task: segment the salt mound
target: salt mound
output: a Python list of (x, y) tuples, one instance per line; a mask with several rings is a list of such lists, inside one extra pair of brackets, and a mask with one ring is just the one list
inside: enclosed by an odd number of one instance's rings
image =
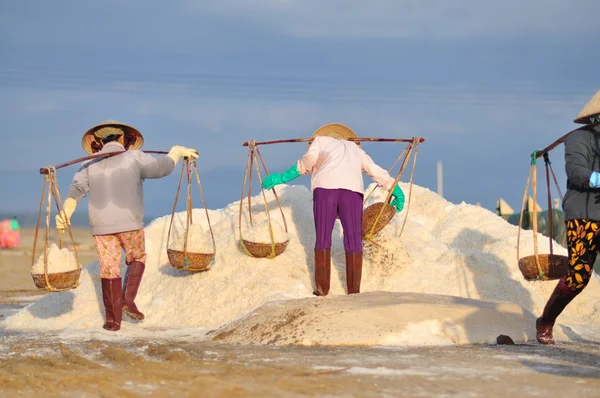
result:
[(272, 243), (271, 230), (273, 231), (273, 241), (276, 243), (283, 243), (289, 240), (289, 237), (284, 228), (277, 220), (271, 220), (271, 229), (269, 227), (269, 223), (267, 219), (259, 221), (253, 218), (252, 225), (247, 221), (242, 228), (242, 233), (243, 239), (249, 242), (270, 244)]
[(267, 303), (243, 318), (207, 335), (213, 340), (226, 343), (249, 344), (350, 346), (401, 345), (405, 346), (467, 344), (494, 344), (499, 334), (509, 335), (516, 343), (535, 339), (535, 317), (516, 304), (498, 303), (432, 294), (369, 292), (356, 295), (340, 296), (324, 299), (304, 299)]
[[(191, 224), (188, 229), (187, 242), (187, 253), (201, 253), (206, 254), (215, 252), (214, 251), (212, 239), (209, 232), (205, 231), (201, 224)], [(186, 239), (185, 225), (181, 229), (176, 231), (175, 236), (174, 243), (170, 245), (169, 249), (183, 252)]]
[[(248, 257), (240, 247), (238, 226), (239, 200), (220, 210), (209, 210), (217, 247), (214, 265), (210, 271), (192, 274), (170, 267), (166, 250), (166, 240), (171, 216), (158, 218), (145, 228), (148, 258), (144, 278), (135, 302), (147, 318), (140, 324), (123, 322), (120, 334), (145, 330), (194, 328), (194, 333), (215, 329), (244, 316), (268, 302), (313, 297), (315, 231), (312, 211), (312, 194), (303, 186), (283, 186), (278, 192), (288, 225), (289, 244), (285, 252), (273, 259)], [(516, 242), (517, 228), (486, 209), (464, 203), (453, 204), (426, 188), (414, 186), (407, 221), (403, 233), (398, 237), (408, 205), (374, 238), (375, 243), (365, 243), (361, 292), (381, 291), (446, 295), (479, 300), (513, 303), (534, 314), (539, 315), (556, 282), (529, 282), (524, 280), (517, 266)], [(79, 288), (66, 292), (49, 294), (4, 321), (2, 325), (11, 330), (60, 331), (81, 331), (82, 335), (101, 329), (103, 315), (98, 262), (83, 267)], [(558, 321), (571, 326), (597, 324), (600, 320), (600, 287), (597, 279), (593, 277), (587, 289), (570, 304)], [(340, 224), (337, 220), (333, 236), (331, 282), (330, 295), (345, 295), (345, 258)], [(521, 240), (521, 256), (533, 254), (532, 231), (525, 231)], [(273, 219), (277, 219), (277, 206), (272, 191), (265, 191)], [(193, 220), (199, 220), (204, 230), (208, 230), (203, 209), (194, 209)], [(385, 192), (377, 189), (367, 204), (385, 199)], [(539, 234), (540, 253), (548, 252), (548, 240)], [(257, 205), (252, 219), (267, 220)], [(555, 253), (566, 255), (566, 250), (555, 244)], [(408, 184), (400, 184), (408, 197)], [(466, 328), (479, 328), (474, 323)]]
[[(60, 249), (55, 243), (49, 245), (48, 250), (48, 258), (47, 262), (48, 266), (48, 274), (67, 272), (76, 270), (78, 268), (78, 264), (73, 252), (65, 248)], [(44, 252), (38, 258), (31, 269), (31, 274), (44, 274)]]

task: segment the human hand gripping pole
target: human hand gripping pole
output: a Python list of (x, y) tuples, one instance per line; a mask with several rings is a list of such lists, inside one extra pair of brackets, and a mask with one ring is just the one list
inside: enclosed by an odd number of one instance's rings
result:
[(269, 175), (264, 178), (262, 185), (262, 189), (271, 189), (277, 185), (284, 184), (300, 176), (300, 173), (296, 164), (282, 173), (278, 174), (279, 173), (274, 173)]
[(396, 184), (392, 193), (392, 198), (393, 196), (392, 202), (391, 200), (390, 205), (395, 207), (396, 208), (396, 212), (400, 212), (403, 209), (405, 201), (405, 197), (403, 192), (401, 188)]
[(181, 146), (176, 145), (172, 147), (166, 157), (170, 157), (176, 165), (182, 157), (191, 157), (195, 159), (199, 157), (198, 152), (194, 149), (188, 148)]
[(75, 210), (77, 206), (77, 201), (71, 198), (67, 198), (63, 204), (63, 210), (58, 214), (57, 214), (55, 218), (56, 228), (61, 231), (65, 229), (70, 223), (70, 219)]

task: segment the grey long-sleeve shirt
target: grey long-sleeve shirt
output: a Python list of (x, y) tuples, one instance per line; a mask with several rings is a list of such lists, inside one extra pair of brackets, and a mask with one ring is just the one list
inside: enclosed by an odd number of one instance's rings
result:
[(565, 165), (567, 177), (567, 191), (563, 200), (563, 208), (566, 220), (579, 219), (586, 219), (596, 221), (600, 221), (600, 188), (590, 188), (589, 183), (593, 171), (600, 171), (600, 134), (596, 129), (586, 128), (581, 128), (571, 133), (567, 138), (565, 142)]
[[(125, 153), (106, 158), (93, 159), (85, 163), (75, 175), (69, 191), (68, 196), (78, 202), (88, 194), (89, 221), (92, 235), (103, 235), (135, 230), (143, 228), (144, 209), (143, 202), (143, 183), (145, 179), (157, 179), (171, 174), (175, 166), (174, 161), (168, 157), (156, 158), (139, 150), (129, 150)], [(116, 142), (110, 142), (105, 145), (99, 153), (106, 153), (123, 151), (124, 147)]]

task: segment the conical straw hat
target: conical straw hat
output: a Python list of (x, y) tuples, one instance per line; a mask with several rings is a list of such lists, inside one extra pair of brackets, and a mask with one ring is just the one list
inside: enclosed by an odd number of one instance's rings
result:
[(575, 123), (586, 124), (595, 123), (600, 122), (600, 91), (598, 91), (592, 98), (584, 107), (577, 116), (574, 120)]
[(311, 138), (314, 138), (318, 136), (327, 136), (339, 139), (357, 138), (356, 134), (348, 127), (342, 124), (336, 123), (331, 123), (323, 126), (316, 130), (313, 134)]
[[(84, 135), (82, 139), (82, 146), (87, 153), (92, 154), (98, 151), (96, 148), (101, 148), (102, 146), (101, 137), (100, 137), (94, 133), (101, 131), (100, 135), (105, 135), (108, 129), (118, 133), (118, 130), (123, 130), (125, 133), (125, 149), (140, 149), (145, 141), (140, 131), (132, 126), (113, 120), (107, 120), (90, 128)], [(111, 127), (115, 129), (110, 129)]]

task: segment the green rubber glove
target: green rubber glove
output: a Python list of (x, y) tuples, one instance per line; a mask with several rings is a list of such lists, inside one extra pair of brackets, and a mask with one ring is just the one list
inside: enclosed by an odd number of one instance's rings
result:
[(396, 212), (400, 212), (403, 209), (405, 201), (405, 197), (403, 192), (401, 188), (397, 185), (396, 185), (392, 193), (393, 200), (389, 203), (396, 208)]
[(300, 176), (298, 169), (296, 164), (280, 174), (275, 173), (269, 175), (265, 177), (262, 184), (262, 188), (267, 189), (272, 189), (274, 186), (286, 183)]

